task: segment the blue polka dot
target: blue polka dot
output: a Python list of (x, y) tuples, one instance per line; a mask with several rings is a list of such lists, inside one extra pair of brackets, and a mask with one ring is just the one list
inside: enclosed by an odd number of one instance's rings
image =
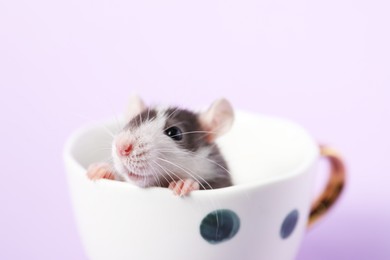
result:
[(213, 211), (206, 216), (202, 221), (200, 225), (200, 233), (203, 238), (208, 242), (212, 244), (216, 244), (221, 242), (226, 241), (234, 237), (237, 233), (239, 229), (240, 225), (240, 220), (236, 213), (230, 210), (224, 209), (220, 209), (222, 210), (217, 210)]
[(299, 215), (298, 211), (296, 210), (294, 210), (288, 214), (285, 218), (283, 222), (281, 227), (280, 234), (283, 239), (286, 239), (291, 235), (295, 228), (298, 221)]

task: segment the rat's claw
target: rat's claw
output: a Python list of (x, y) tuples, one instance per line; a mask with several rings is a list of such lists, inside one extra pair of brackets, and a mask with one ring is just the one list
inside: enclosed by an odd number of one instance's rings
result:
[(175, 182), (171, 182), (168, 188), (172, 190), (173, 190), (174, 194), (180, 196), (185, 196), (189, 195), (190, 192), (194, 190), (199, 190), (200, 188), (200, 187), (199, 183), (192, 179), (187, 179), (183, 180), (180, 180)]
[(93, 163), (88, 167), (87, 174), (88, 178), (92, 180), (105, 179), (109, 179), (114, 180), (115, 178), (112, 168), (108, 163)]

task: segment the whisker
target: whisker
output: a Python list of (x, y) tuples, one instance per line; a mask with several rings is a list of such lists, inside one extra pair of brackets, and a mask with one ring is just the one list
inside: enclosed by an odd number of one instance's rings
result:
[(185, 172), (196, 181), (200, 184), (203, 189), (205, 190), (207, 189), (199, 179), (194, 176), (197, 175), (204, 183), (208, 185), (210, 189), (213, 189), (213, 187), (202, 177), (192, 172), (190, 172), (190, 170), (184, 168), (168, 160), (166, 160), (162, 158), (156, 158), (170, 164), (184, 171)]
[[(159, 187), (163, 187), (163, 186), (159, 177), (160, 175), (157, 171), (152, 165), (148, 164), (152, 172), (153, 176), (157, 183)], [(163, 177), (165, 178), (164, 175)]]
[[(186, 152), (191, 154), (191, 156), (206, 160), (214, 164), (219, 167), (225, 171), (231, 176), (233, 176), (232, 175), (231, 171), (222, 165), (211, 159), (207, 157), (204, 157), (199, 155), (195, 152), (191, 151), (186, 151)], [(173, 149), (158, 149), (159, 152), (163, 152), (172, 153), (176, 155), (177, 156), (181, 156), (184, 158), (186, 157), (183, 153)], [(248, 192), (245, 192), (244, 194), (246, 199), (249, 201), (250, 201), (250, 197)], [(216, 145), (215, 143), (214, 145)]]
[[(175, 126), (179, 127), (185, 124), (181, 122), (179, 122), (175, 124)], [(163, 128), (163, 132), (164, 132), (173, 126), (173, 125), (168, 125), (164, 130)]]
[(164, 175), (158, 173), (158, 172), (154, 167), (154, 166), (149, 163), (151, 162), (147, 162), (148, 166), (152, 171), (152, 173), (155, 179), (158, 184), (159, 187), (163, 187), (162, 183), (161, 182), (159, 177), (157, 176), (161, 176), (169, 182)]
[[(175, 182), (176, 185), (177, 181), (168, 173), (169, 170), (165, 168), (158, 163), (154, 161), (154, 163), (158, 166), (167, 174), (169, 178), (171, 178), (172, 181)], [(162, 175), (168, 183), (168, 187), (169, 186), (170, 182), (164, 175)], [(182, 180), (181, 178), (172, 172), (170, 171), (173, 175), (175, 175), (178, 179)]]
[[(206, 160), (214, 164), (219, 167), (225, 171), (230, 175), (231, 175), (231, 173), (227, 168), (213, 160), (207, 157), (204, 157), (199, 155), (195, 152), (191, 151), (186, 151), (186, 152), (190, 153), (192, 157), (195, 157)], [(179, 155), (183, 155), (184, 159), (186, 156), (181, 152), (179, 152), (173, 149), (158, 149), (159, 152), (164, 152), (173, 153)]]
[[(140, 125), (141, 125), (143, 121), (142, 118), (142, 111), (138, 114)], [(139, 127), (139, 126), (138, 125), (138, 127)]]
[[(201, 178), (210, 188), (212, 190), (213, 188), (205, 179), (198, 175), (194, 173), (190, 173), (189, 171), (178, 165), (162, 158), (156, 158), (158, 159), (168, 163), (184, 171), (189, 175), (196, 181), (198, 182), (201, 187), (205, 190), (206, 190), (206, 188), (193, 174), (194, 174)], [(220, 204), (213, 200), (211, 196), (208, 196), (209, 200), (213, 207), (214, 208), (220, 208)], [(219, 226), (219, 220), (218, 215), (216, 216), (217, 226)]]
[[(162, 169), (172, 180), (172, 183), (173, 181), (176, 185), (177, 181), (169, 174), (169, 172), (174, 175), (180, 180), (184, 181), (183, 179), (178, 176), (172, 171), (168, 169), (167, 169), (158, 163), (159, 162), (154, 161), (154, 163)], [(198, 203), (191, 205), (194, 206), (195, 210), (197, 210), (201, 209), (201, 205)], [(170, 182), (166, 179), (169, 184)], [(209, 199), (210, 200), (211, 200), (210, 196)]]
[(209, 131), (190, 131), (188, 132), (183, 132), (179, 134), (171, 136), (171, 137), (182, 136), (180, 135), (195, 134), (205, 134), (201, 136), (198, 138), (200, 139), (204, 137), (204, 135), (209, 134), (214, 134), (217, 132)]
[[(170, 119), (179, 109), (179, 107), (176, 107), (167, 117), (167, 119)], [(171, 109), (173, 108), (168, 108), (168, 110)]]

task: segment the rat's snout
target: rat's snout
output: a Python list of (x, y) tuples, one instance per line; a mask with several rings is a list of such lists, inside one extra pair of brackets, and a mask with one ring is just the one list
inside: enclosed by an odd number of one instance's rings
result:
[(116, 148), (118, 155), (123, 156), (129, 156), (133, 149), (133, 144), (130, 142), (132, 141), (126, 140), (121, 139), (116, 142)]

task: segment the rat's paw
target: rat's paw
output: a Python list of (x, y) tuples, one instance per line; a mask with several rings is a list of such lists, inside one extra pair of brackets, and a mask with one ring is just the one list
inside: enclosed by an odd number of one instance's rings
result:
[(174, 181), (170, 183), (169, 187), (168, 188), (172, 190), (173, 190), (174, 194), (180, 196), (184, 196), (189, 195), (190, 192), (195, 190), (199, 190), (201, 188), (200, 187), (199, 183), (192, 179), (186, 179), (184, 180)]
[(109, 179), (114, 180), (115, 178), (115, 176), (111, 166), (107, 163), (93, 163), (88, 167), (87, 174), (88, 178), (92, 180), (105, 179)]

